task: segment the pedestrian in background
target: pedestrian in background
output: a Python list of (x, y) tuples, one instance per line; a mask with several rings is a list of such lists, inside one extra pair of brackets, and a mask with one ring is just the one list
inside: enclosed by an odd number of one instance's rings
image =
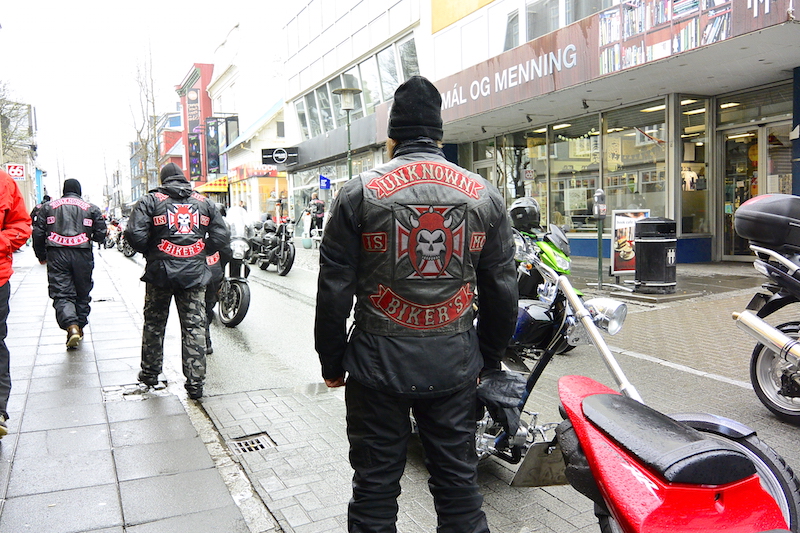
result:
[[(316, 229), (321, 230), (323, 225), (323, 220), (325, 212), (325, 202), (317, 197), (319, 196), (315, 191), (312, 195), (307, 208), (311, 216), (310, 232), (312, 232)], [(313, 233), (311, 233), (312, 237)]]
[(87, 325), (90, 312), (91, 290), (93, 286), (92, 274), (94, 269), (93, 242), (103, 243), (107, 232), (106, 224), (99, 207), (83, 200), (80, 181), (74, 179), (66, 179), (63, 186), (62, 198), (42, 204), (33, 227), (33, 242), (35, 254), (41, 264), (47, 264), (49, 295), (52, 300), (58, 326), (67, 332), (66, 348), (76, 348), (83, 338), (83, 329)]
[(30, 212), (30, 216), (32, 223), (36, 222), (37, 215), (43, 204), (50, 201), (51, 199), (50, 195), (45, 194), (42, 198), (42, 202), (36, 205)]
[[(481, 177), (447, 161), (439, 144), (443, 137), (440, 93), (426, 78), (414, 76), (397, 88), (390, 114), (387, 147), (392, 160), (344, 184), (332, 205), (321, 245), (314, 341), (322, 365), (322, 376), (329, 387), (345, 386), (350, 463), (354, 470), (352, 497), (348, 509), (349, 532), (396, 532), (397, 503), (411, 429), (409, 413), (413, 412), (423, 447), (440, 533), (488, 532), (477, 482), (477, 457), (475, 449), (477, 379), (482, 369), (497, 369), (515, 325), (517, 309), (517, 289), (512, 231), (502, 196), (494, 186)], [(476, 286), (482, 302), (477, 327), (473, 327), (473, 297)], [(355, 298), (354, 326), (349, 337), (345, 326)]]
[(142, 253), (146, 259), (145, 272), (141, 279), (146, 283), (141, 358), (141, 370), (137, 378), (146, 386), (156, 386), (162, 369), (164, 336), (171, 301), (174, 296), (181, 324), (183, 374), (186, 379), (185, 388), (190, 399), (198, 399), (202, 397), (206, 371), (206, 316), (205, 297), (206, 287), (211, 280), (211, 272), (206, 259), (229, 243), (230, 235), (224, 220), (211, 200), (193, 191), (189, 182), (176, 164), (170, 162), (160, 170), (161, 186), (140, 198), (133, 210), (124, 231), (124, 237), (136, 251)]
[(13, 253), (23, 246), (31, 234), (31, 221), (21, 194), (16, 182), (5, 172), (0, 169), (0, 439), (7, 434), (7, 423), (8, 418), (7, 405), (11, 389), (10, 362), (10, 353), (5, 342), (8, 333), (7, 320), (9, 315), (10, 289), (10, 278), (13, 272)]

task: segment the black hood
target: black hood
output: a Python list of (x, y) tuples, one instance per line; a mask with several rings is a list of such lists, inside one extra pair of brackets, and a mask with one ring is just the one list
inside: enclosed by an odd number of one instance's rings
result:
[(162, 168), (160, 172), (160, 181), (163, 185), (167, 180), (178, 179), (187, 181), (180, 167), (174, 163), (169, 163)]

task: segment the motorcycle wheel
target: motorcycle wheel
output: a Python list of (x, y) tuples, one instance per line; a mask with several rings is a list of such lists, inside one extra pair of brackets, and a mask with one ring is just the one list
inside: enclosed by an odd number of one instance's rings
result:
[(104, 243), (104, 245), (105, 249), (109, 249), (114, 248), (115, 244), (114, 240), (110, 238), (107, 238)]
[(250, 302), (250, 289), (247, 283), (236, 280), (224, 280), (219, 292), (219, 320), (227, 327), (234, 327), (241, 323), (245, 316), (248, 310)]
[(123, 255), (128, 258), (133, 257), (136, 253), (136, 252), (127, 242), (123, 242)]
[(283, 252), (278, 259), (278, 273), (281, 277), (287, 275), (291, 268), (293, 264), (295, 257), (295, 248), (293, 243), (287, 243), (287, 245)]
[[(776, 352), (759, 343), (755, 347), (751, 357), (750, 370), (751, 383), (758, 398), (764, 406), (777, 416), (791, 423), (800, 424), (800, 398), (787, 397), (779, 393), (782, 387), (781, 377), (786, 369), (791, 369), (792, 365), (779, 356)], [(791, 338), (796, 339), (800, 338), (800, 322), (789, 322), (777, 326), (778, 330)]]

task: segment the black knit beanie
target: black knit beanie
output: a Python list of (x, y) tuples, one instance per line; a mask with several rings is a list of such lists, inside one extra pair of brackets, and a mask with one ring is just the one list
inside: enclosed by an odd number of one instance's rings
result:
[(174, 177), (179, 177), (185, 180), (185, 176), (179, 167), (174, 163), (169, 163), (163, 167), (160, 172), (160, 179), (161, 183), (164, 183), (166, 179)]
[(397, 141), (426, 137), (435, 140), (443, 140), (443, 123), (441, 115), (441, 109), (442, 101), (440, 91), (427, 79), (420, 76), (413, 76), (397, 88), (389, 116), (388, 131), (388, 137)]
[(74, 179), (66, 179), (63, 186), (63, 194), (65, 195), (68, 193), (74, 193), (80, 196), (82, 192), (81, 186), (78, 180)]

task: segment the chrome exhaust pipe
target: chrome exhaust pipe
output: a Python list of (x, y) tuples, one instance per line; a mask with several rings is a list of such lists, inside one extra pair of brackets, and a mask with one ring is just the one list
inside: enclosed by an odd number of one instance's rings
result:
[(800, 340), (794, 339), (788, 336), (758, 317), (750, 311), (733, 312), (733, 318), (736, 322), (737, 326), (755, 338), (761, 343), (779, 354), (779, 356), (790, 364), (800, 366)]

